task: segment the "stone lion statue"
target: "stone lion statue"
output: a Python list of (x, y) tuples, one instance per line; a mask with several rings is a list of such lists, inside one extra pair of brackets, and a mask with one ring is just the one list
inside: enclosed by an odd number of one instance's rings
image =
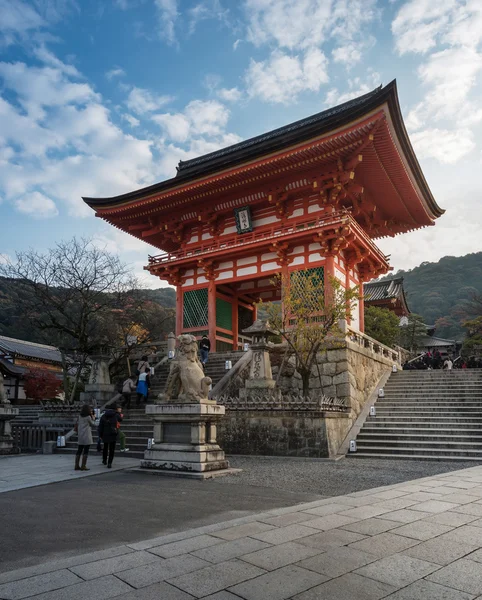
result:
[(198, 345), (195, 336), (188, 334), (183, 334), (178, 337), (179, 344), (176, 356), (172, 361), (164, 393), (159, 396), (159, 402), (170, 402), (174, 400), (184, 403), (200, 403), (208, 399), (209, 386), (212, 382), (211, 378), (205, 376), (202, 366), (198, 357)]

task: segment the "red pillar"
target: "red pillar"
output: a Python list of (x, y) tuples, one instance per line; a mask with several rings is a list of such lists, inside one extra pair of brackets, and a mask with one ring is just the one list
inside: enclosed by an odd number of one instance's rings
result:
[[(348, 291), (351, 289), (350, 272), (350, 266), (349, 264), (345, 263), (345, 271), (346, 269), (345, 278), (345, 290)], [(352, 319), (348, 318), (346, 320), (348, 325), (350, 325)], [(350, 302), (347, 302), (347, 311), (350, 307)]]
[(177, 336), (182, 333), (183, 323), (183, 291), (181, 286), (177, 286), (176, 289), (176, 334)]
[(216, 286), (214, 280), (209, 280), (208, 285), (208, 336), (211, 343), (211, 350), (216, 352)]
[(332, 296), (332, 287), (330, 281), (330, 276), (334, 278), (335, 274), (334, 255), (328, 255), (325, 260), (324, 271), (325, 298), (325, 303), (328, 304), (331, 302)]
[(360, 298), (358, 307), (359, 311), (359, 326), (360, 332), (364, 333), (364, 308), (363, 287), (363, 281), (360, 281), (360, 285), (359, 289), (360, 293)]
[(234, 295), (232, 302), (232, 322), (233, 344), (233, 350), (236, 351), (238, 350), (238, 297)]

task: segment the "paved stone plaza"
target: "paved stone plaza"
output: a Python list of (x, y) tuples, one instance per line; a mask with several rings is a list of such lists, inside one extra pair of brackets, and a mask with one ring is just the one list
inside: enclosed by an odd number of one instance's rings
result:
[[(35, 455), (4, 457), (0, 457), (0, 493), (12, 491), (82, 478), (105, 473), (107, 468), (101, 463), (101, 458), (92, 453), (87, 464), (89, 471), (73, 471), (74, 455)], [(132, 467), (138, 467), (139, 460), (124, 457), (116, 458), (110, 471), (117, 471)]]
[(397, 600), (482, 600), (482, 465), (471, 468), (269, 511), (239, 519), (78, 556), (70, 557), (0, 575), (0, 599), (14, 600), (33, 597), (37, 600), (100, 600), (110, 598), (129, 600), (191, 600), (198, 597), (207, 600), (353, 600), (374, 600), (382, 598)]

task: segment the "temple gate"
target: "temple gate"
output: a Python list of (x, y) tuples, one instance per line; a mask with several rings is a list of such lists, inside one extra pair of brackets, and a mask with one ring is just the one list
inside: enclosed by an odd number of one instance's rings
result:
[[(161, 254), (149, 257), (147, 271), (177, 287), (176, 333), (208, 334), (214, 350), (241, 349), (245, 340), (241, 334), (256, 318), (256, 301), (279, 299), (279, 293), (272, 281), (275, 274), (288, 275), (291, 271), (311, 269), (320, 281), (320, 293), (328, 293), (328, 276), (336, 277), (345, 288), (360, 285), (390, 270), (388, 259), (374, 243), (374, 239), (395, 235), (430, 225), (443, 213), (432, 196), (411, 146), (402, 120), (395, 81), (360, 97), (297, 122), (215, 152), (179, 164), (176, 177), (143, 189), (112, 198), (83, 198), (98, 216), (120, 229), (162, 250)], [(363, 299), (359, 300), (350, 324), (352, 328), (364, 332)]]

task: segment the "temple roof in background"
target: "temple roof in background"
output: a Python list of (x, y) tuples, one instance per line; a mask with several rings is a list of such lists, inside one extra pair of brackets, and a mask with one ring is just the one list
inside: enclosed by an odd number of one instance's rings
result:
[(61, 353), (56, 347), (7, 337), (0, 335), (0, 353), (5, 355), (18, 356), (28, 359), (32, 359), (40, 361), (44, 361), (61, 364), (62, 360)]

